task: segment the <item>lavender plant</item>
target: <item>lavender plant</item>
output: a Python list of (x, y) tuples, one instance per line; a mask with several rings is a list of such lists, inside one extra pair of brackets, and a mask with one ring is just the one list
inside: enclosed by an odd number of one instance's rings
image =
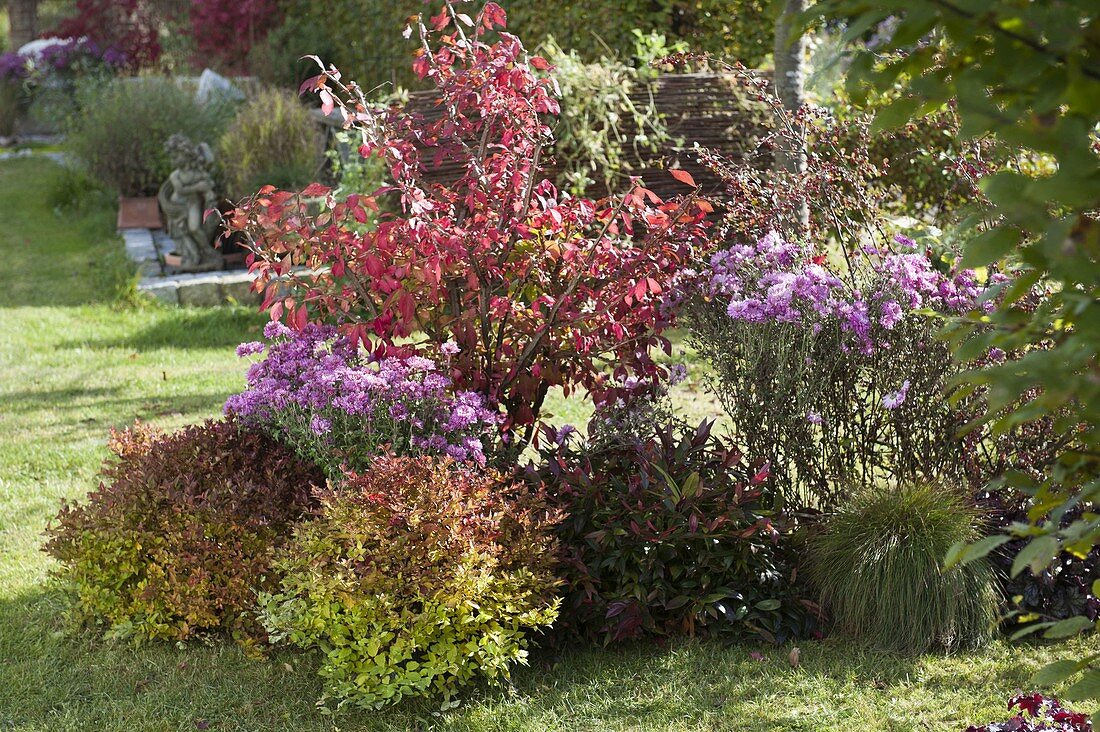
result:
[[(264, 335), (269, 342), (242, 343), (236, 350), (241, 357), (267, 352), (267, 356), (248, 370), (248, 389), (226, 400), (225, 412), (266, 431), (292, 448), (298, 455), (319, 465), (329, 477), (336, 477), (348, 470), (365, 470), (379, 454), (448, 456), (457, 461), (484, 465), (486, 461), (481, 437), (498, 425), (499, 415), (475, 392), (454, 392), (452, 382), (435, 361), (421, 356), (375, 358), (360, 351), (332, 327), (309, 325), (296, 332), (276, 321), (265, 326)], [(456, 344), (443, 344), (440, 356), (446, 359), (458, 353)]]

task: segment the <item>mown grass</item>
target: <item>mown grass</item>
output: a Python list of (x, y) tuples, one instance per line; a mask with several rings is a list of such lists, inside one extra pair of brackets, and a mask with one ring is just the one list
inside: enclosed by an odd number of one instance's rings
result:
[[(1012, 646), (1002, 643), (977, 653), (909, 658), (873, 652), (837, 639), (802, 643), (800, 666), (789, 665), (789, 649), (689, 641), (611, 651), (576, 649), (563, 654), (535, 653), (530, 668), (518, 670), (512, 688), (474, 688), (460, 708), (436, 715), (430, 703), (410, 704), (388, 712), (344, 711), (328, 717), (313, 707), (320, 690), (310, 656), (280, 650), (267, 659), (251, 659), (229, 643), (130, 646), (99, 641), (90, 633), (72, 633), (63, 620), (65, 600), (48, 582), (49, 560), (40, 551), (41, 533), (62, 499), (81, 496), (93, 485), (108, 429), (140, 418), (167, 428), (216, 416), (225, 397), (242, 386), (244, 368), (231, 351), (236, 342), (255, 338), (263, 319), (244, 307), (191, 311), (117, 304), (130, 282), (111, 231), (112, 211), (63, 221), (43, 204), (54, 168), (44, 161), (19, 159), (0, 164), (0, 382), (0, 729), (20, 732), (218, 730), (473, 730), (956, 730), (1003, 715), (1005, 696), (1026, 685), (1029, 674), (1058, 653), (1082, 652), (1091, 638), (1060, 646)], [(677, 398), (696, 417), (713, 413), (713, 404), (690, 385)], [(551, 406), (558, 419), (581, 422), (587, 411), (579, 400), (558, 400)]]

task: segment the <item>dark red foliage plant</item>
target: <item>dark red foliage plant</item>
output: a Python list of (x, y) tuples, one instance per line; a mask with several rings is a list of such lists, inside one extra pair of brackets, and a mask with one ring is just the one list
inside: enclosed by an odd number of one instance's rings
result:
[(112, 435), (109, 446), (113, 456), (103, 465), (101, 484), (84, 502), (64, 505), (47, 532), (46, 551), (61, 563), (54, 573), (76, 596), (76, 613), (80, 620), (102, 627), (111, 637), (180, 640), (215, 631), (228, 631), (244, 643), (263, 637), (253, 613), (257, 590), (268, 585), (273, 551), (291, 534), (290, 527), (312, 504), (311, 489), (324, 484), (322, 473), (264, 435), (229, 422), (209, 422), (166, 435), (140, 425)]
[(237, 0), (233, 3), (220, 0), (191, 0), (189, 12), (192, 38), (198, 55), (209, 65), (211, 59), (219, 59), (224, 70), (239, 72), (247, 72), (246, 61), (253, 46), (263, 40), (267, 33), (276, 23), (279, 18), (277, 0)]
[[(397, 198), (398, 214), (381, 213), (377, 226), (361, 231), (376, 198), (358, 194), (336, 201), (327, 188), (314, 184), (300, 194), (264, 188), (232, 216), (232, 228), (246, 232), (253, 243), (250, 265), (266, 295), (262, 307), (299, 329), (310, 321), (332, 322), (379, 353), (418, 351), (434, 356), (444, 344), (460, 349), (451, 360), (455, 388), (478, 391), (506, 413), (502, 437), (513, 457), (531, 437), (548, 390), (560, 386), (567, 393), (580, 386), (602, 400), (626, 377), (651, 378), (663, 371), (650, 355), (657, 347), (670, 348), (661, 334), (673, 317), (663, 301), (677, 273), (700, 255), (708, 206), (685, 185), (686, 200), (667, 203), (639, 184), (619, 198), (597, 201), (562, 194), (542, 173), (551, 134), (548, 119), (559, 113), (555, 84), (544, 59), (529, 55), (517, 37), (505, 32), (506, 13), (491, 1), (473, 19), (449, 1), (436, 17), (414, 18), (405, 32), (421, 39), (414, 71), (437, 87), (441, 114), (431, 120), (398, 108), (372, 108), (363, 89), (331, 67), (302, 85), (319, 96), (325, 111), (339, 110), (362, 138), (361, 155), (382, 157), (394, 184), (376, 193)], [(459, 171), (449, 185), (429, 184), (424, 172), (445, 166)], [(320, 213), (311, 212), (307, 197), (323, 197)]]
[(694, 428), (677, 421), (664, 425), (649, 424), (643, 434), (628, 436), (623, 432), (583, 440), (575, 433), (544, 428), (538, 464), (527, 471), (532, 484), (547, 486), (565, 516), (557, 528), (564, 555), (560, 572), (565, 582), (561, 616), (556, 629), (561, 637), (608, 644), (639, 638), (683, 634), (759, 638), (779, 643), (815, 632), (817, 605), (798, 596), (791, 540), (771, 509), (774, 498), (767, 486), (768, 469), (760, 464), (750, 467), (740, 454), (711, 433), (710, 422)]
[(1092, 732), (1093, 728), (1087, 714), (1065, 709), (1057, 699), (1043, 696), (1037, 693), (1020, 694), (1011, 698), (1008, 704), (1008, 710), (1019, 709), (1018, 713), (1008, 720), (979, 726), (968, 726), (966, 732)]
[(158, 36), (156, 14), (146, 0), (75, 0), (73, 14), (60, 22), (54, 32), (58, 37), (71, 38), (86, 38), (103, 50), (112, 49), (125, 59), (127, 69), (132, 72), (154, 65), (160, 57), (162, 49)]

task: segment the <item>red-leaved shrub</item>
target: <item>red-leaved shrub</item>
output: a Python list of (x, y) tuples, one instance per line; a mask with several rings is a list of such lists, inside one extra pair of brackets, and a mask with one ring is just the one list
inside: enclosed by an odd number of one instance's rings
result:
[[(373, 109), (361, 88), (331, 68), (304, 83), (303, 90), (318, 93), (325, 112), (340, 108), (350, 126), (363, 134), (362, 156), (378, 155), (386, 162), (394, 185), (383, 191), (399, 199), (398, 214), (381, 213), (378, 225), (362, 232), (375, 198), (355, 194), (337, 202), (324, 186), (312, 185), (303, 194), (328, 198), (317, 214), (299, 194), (264, 188), (232, 217), (232, 228), (248, 233), (255, 249), (250, 261), (271, 316), (300, 328), (310, 321), (330, 322), (380, 352), (416, 350), (435, 356), (448, 341), (459, 347), (451, 362), (456, 389), (475, 390), (507, 412), (503, 430), (514, 456), (529, 439), (549, 388), (585, 388), (600, 398), (628, 374), (648, 378), (663, 372), (650, 353), (656, 347), (670, 348), (661, 334), (673, 317), (664, 300), (676, 275), (699, 256), (707, 204), (695, 197), (668, 204), (640, 185), (618, 200), (595, 201), (562, 194), (542, 174), (551, 134), (548, 119), (560, 111), (546, 60), (529, 55), (518, 38), (504, 31), (505, 11), (490, 1), (473, 20), (447, 2), (440, 14), (407, 30), (419, 35), (422, 47), (413, 67), (419, 76), (437, 85), (442, 114), (430, 120), (398, 108)], [(424, 171), (442, 167), (455, 171), (453, 183), (428, 184)]]
[(181, 640), (209, 631), (226, 630), (242, 641), (256, 636), (260, 630), (252, 615), (257, 590), (268, 584), (272, 551), (290, 535), (290, 526), (311, 505), (311, 487), (324, 484), (320, 472), (268, 438), (231, 422), (208, 422), (166, 436), (141, 425), (112, 435), (110, 446), (113, 457), (104, 464), (100, 486), (84, 502), (64, 505), (48, 533), (45, 550), (61, 563), (54, 573), (76, 594), (76, 612), (83, 620), (106, 627), (109, 636)]
[(564, 636), (608, 644), (640, 637), (679, 634), (703, 634), (761, 638), (781, 643), (814, 631), (816, 605), (798, 597), (788, 536), (782, 536), (770, 507), (773, 499), (765, 484), (767, 469), (749, 469), (737, 452), (712, 435), (710, 422), (693, 429), (684, 424), (650, 425), (644, 435), (585, 441), (546, 428), (540, 463), (529, 473), (534, 482), (546, 484), (565, 514), (558, 528), (563, 554), (564, 601), (559, 629)]
[(279, 18), (277, 0), (236, 0), (230, 3), (219, 0), (191, 0), (189, 11), (192, 35), (196, 50), (207, 65), (211, 59), (220, 60), (223, 70), (238, 72), (247, 72), (247, 59), (253, 46), (263, 40)]
[(162, 49), (158, 36), (156, 13), (145, 0), (75, 0), (73, 14), (60, 22), (54, 32), (60, 38), (86, 38), (102, 49), (112, 49), (125, 59), (126, 68), (131, 72), (152, 66), (160, 57)]
[(1092, 732), (1093, 728), (1087, 714), (1064, 709), (1056, 698), (1045, 697), (1038, 693), (1016, 695), (1009, 700), (1008, 709), (1019, 709), (1018, 713), (1007, 721), (967, 727), (966, 732)]

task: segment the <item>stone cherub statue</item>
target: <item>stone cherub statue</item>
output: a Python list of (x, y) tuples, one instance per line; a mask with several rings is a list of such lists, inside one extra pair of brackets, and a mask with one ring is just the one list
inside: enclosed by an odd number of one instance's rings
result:
[[(195, 272), (220, 269), (223, 265), (223, 255), (213, 246), (223, 219), (214, 207), (217, 202), (211, 168), (215, 157), (207, 143), (195, 144), (184, 135), (174, 134), (165, 142), (165, 149), (175, 168), (159, 190), (157, 198), (166, 218), (168, 234), (175, 244), (177, 253), (181, 258), (180, 270)], [(203, 216), (209, 209), (210, 215)]]

